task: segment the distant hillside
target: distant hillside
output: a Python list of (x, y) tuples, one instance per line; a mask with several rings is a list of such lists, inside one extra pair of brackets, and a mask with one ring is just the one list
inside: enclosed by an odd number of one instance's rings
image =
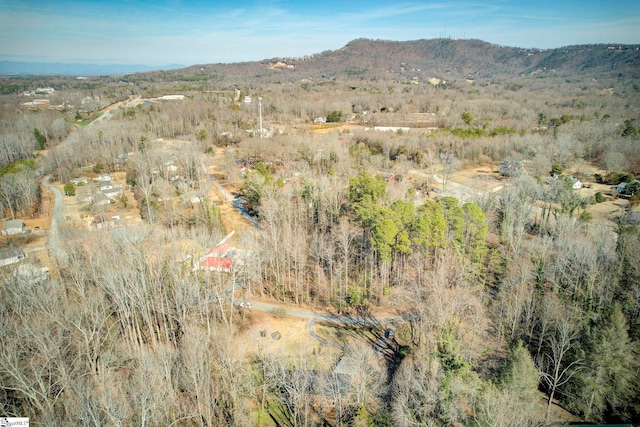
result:
[(640, 79), (640, 45), (585, 45), (543, 50), (500, 46), (477, 40), (435, 39), (398, 42), (363, 39), (358, 39), (337, 50), (325, 52), (302, 58), (277, 58), (256, 62), (198, 65), (176, 70), (139, 74), (131, 77), (144, 80), (151, 77), (155, 80), (224, 81), (240, 84), (249, 80), (261, 80), (267, 82), (299, 80), (306, 78), (345, 79), (375, 79), (409, 81), (415, 77), (422, 81), (431, 77), (437, 77), (449, 80), (475, 78), (482, 79), (507, 78), (540, 74), (559, 75), (585, 75), (619, 77), (630, 79)]
[[(5, 61), (0, 61), (0, 75), (94, 75), (115, 75), (156, 70), (162, 67), (151, 67), (143, 65), (103, 64), (62, 63), (21, 62)], [(182, 65), (173, 65), (162, 68), (172, 68), (183, 67)]]
[(530, 74), (539, 71), (554, 71), (560, 73), (581, 73), (587, 71), (595, 73), (608, 73), (612, 71), (625, 74), (633, 74), (635, 78), (640, 77), (640, 46), (596, 45), (572, 46), (549, 50), (516, 48), (500, 46), (477, 40), (434, 39), (400, 42), (359, 39), (351, 42), (341, 49), (323, 55), (313, 60), (316, 64), (338, 62), (365, 69), (392, 70), (419, 70), (431, 73), (444, 73), (452, 77), (486, 77)]

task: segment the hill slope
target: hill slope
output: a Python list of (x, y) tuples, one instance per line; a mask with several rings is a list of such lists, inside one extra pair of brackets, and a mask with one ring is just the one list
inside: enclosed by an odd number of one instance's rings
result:
[(504, 47), (477, 40), (432, 39), (400, 42), (359, 39), (351, 42), (341, 49), (320, 55), (310, 60), (301, 62), (300, 66), (311, 65), (315, 68), (329, 71), (340, 72), (338, 65), (374, 70), (408, 70), (446, 73), (450, 78), (471, 76), (488, 77), (527, 74), (540, 70), (554, 71), (560, 73), (582, 73), (586, 71), (594, 73), (609, 73), (613, 71), (617, 73), (633, 74), (636, 79), (640, 74), (640, 50), (638, 46), (620, 46), (596, 45), (574, 46), (547, 50)]
[(276, 58), (259, 62), (199, 65), (158, 73), (137, 74), (136, 78), (143, 78), (153, 75), (154, 79), (217, 80), (228, 80), (239, 84), (248, 79), (275, 81), (297, 80), (305, 78), (369, 79), (374, 78), (386, 80), (437, 77), (452, 80), (466, 78), (508, 78), (539, 73), (550, 73), (554, 75), (591, 74), (595, 76), (623, 77), (630, 79), (640, 78), (640, 45), (583, 45), (544, 50), (500, 46), (477, 40), (435, 39), (398, 42), (363, 39), (357, 39), (339, 49), (301, 58)]

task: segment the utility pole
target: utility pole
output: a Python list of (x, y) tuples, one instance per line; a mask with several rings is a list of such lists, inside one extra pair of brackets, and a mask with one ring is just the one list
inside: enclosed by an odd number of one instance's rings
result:
[(259, 127), (260, 137), (262, 140), (263, 136), (262, 117), (262, 97), (260, 96), (258, 97), (259, 115)]

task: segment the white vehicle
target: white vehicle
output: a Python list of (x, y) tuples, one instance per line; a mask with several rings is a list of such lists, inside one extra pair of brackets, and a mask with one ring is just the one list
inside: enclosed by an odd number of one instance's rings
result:
[(244, 308), (249, 308), (251, 307), (251, 303), (248, 301), (238, 299), (234, 301), (234, 306)]

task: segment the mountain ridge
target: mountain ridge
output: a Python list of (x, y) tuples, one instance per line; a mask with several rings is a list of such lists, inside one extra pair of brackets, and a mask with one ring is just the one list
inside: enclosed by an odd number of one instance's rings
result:
[(329, 55), (357, 58), (379, 67), (395, 64), (396, 68), (403, 64), (405, 69), (438, 71), (447, 73), (452, 77), (467, 77), (477, 75), (488, 77), (492, 75), (508, 75), (529, 74), (539, 70), (571, 71), (583, 71), (606, 72), (612, 69), (623, 69), (627, 71), (637, 71), (640, 67), (640, 45), (601, 44), (568, 46), (554, 49), (536, 49), (501, 46), (474, 39), (425, 39), (401, 42), (361, 39), (356, 39)]
[(635, 79), (640, 78), (640, 45), (606, 44), (576, 45), (550, 49), (523, 48), (502, 46), (475, 39), (424, 39), (408, 41), (393, 41), (358, 38), (337, 49), (298, 58), (272, 58), (259, 61), (225, 64), (200, 64), (178, 69), (136, 74), (131, 78), (145, 80), (149, 78), (164, 80), (173, 79), (219, 81), (238, 83), (256, 78), (264, 81), (277, 82), (308, 79), (352, 79), (372, 79), (410, 81), (416, 78), (421, 82), (433, 77), (448, 80), (475, 79), (511, 79), (526, 76), (546, 75), (565, 76), (590, 74), (594, 77), (621, 77)]
[[(435, 76), (446, 79), (504, 78), (552, 72), (561, 74), (588, 73), (596, 75), (619, 74), (627, 78), (640, 78), (640, 46), (614, 43), (604, 44), (574, 45), (551, 49), (523, 48), (498, 45), (480, 40), (447, 38), (398, 41), (358, 38), (337, 49), (300, 57), (288, 58), (283, 57), (235, 63), (197, 64), (186, 66), (173, 64), (162, 67), (117, 64), (39, 63), (0, 61), (0, 74), (41, 75), (129, 75), (142, 80), (147, 78), (200, 80), (219, 79), (241, 80), (254, 77), (276, 81), (284, 77), (286, 73), (304, 74), (305, 78), (331, 78), (335, 79), (372, 78), (386, 79), (401, 75), (409, 76), (413, 74), (420, 78)], [(283, 62), (286, 66), (273, 66)]]

